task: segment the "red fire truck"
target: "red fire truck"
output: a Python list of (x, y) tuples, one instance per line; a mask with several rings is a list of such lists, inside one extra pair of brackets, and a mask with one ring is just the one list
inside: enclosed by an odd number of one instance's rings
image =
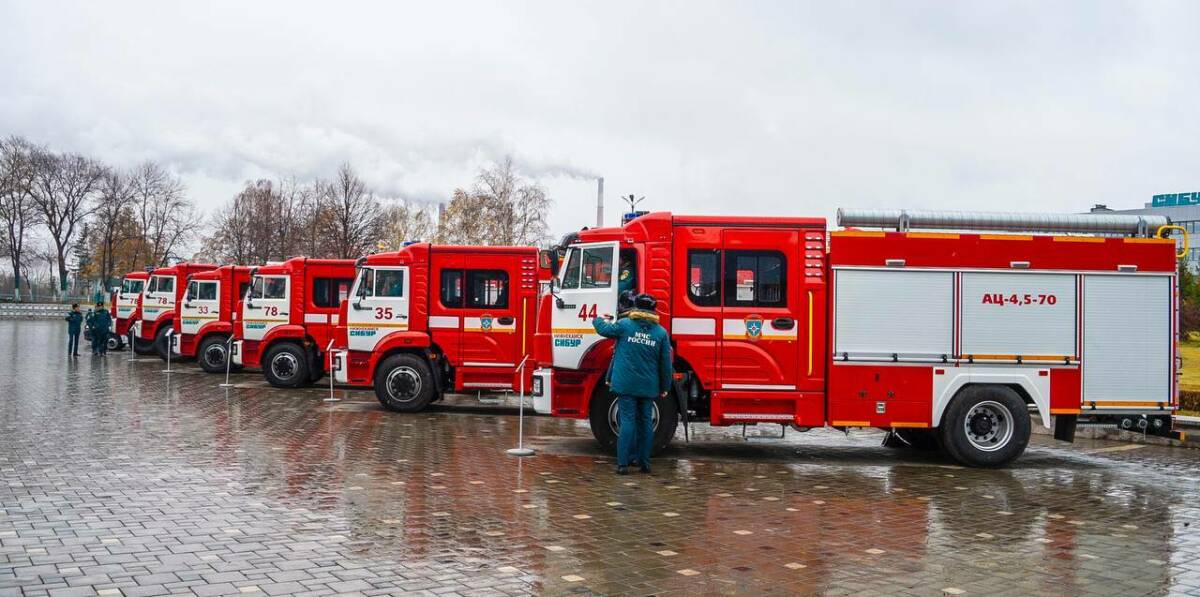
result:
[(325, 373), (325, 355), (337, 325), (339, 305), (347, 296), (354, 280), (355, 264), (353, 260), (297, 258), (280, 263), (258, 267), (251, 272), (251, 285), (243, 299), (240, 319), (235, 326), (235, 340), (233, 344), (233, 364), (237, 366), (260, 367), (269, 383), (277, 387), (298, 387), (319, 380)]
[(358, 274), (351, 298), (342, 305), (337, 350), (331, 354), (333, 377), (340, 383), (373, 387), (380, 402), (388, 409), (404, 412), (419, 412), (448, 391), (493, 391), (518, 389), (523, 375), (527, 388), (533, 366), (519, 367), (531, 351), (535, 325), (532, 320), (540, 281), (550, 279), (549, 261), (539, 263), (539, 251), (533, 247), (476, 247), (440, 246), (421, 243), (409, 245), (398, 251), (367, 256), (358, 261)]
[(215, 269), (216, 265), (183, 262), (172, 266), (153, 269), (149, 270), (149, 280), (140, 298), (141, 316), (133, 325), (135, 340), (135, 350), (140, 354), (156, 353), (163, 360), (167, 359), (170, 348), (168, 338), (177, 325), (176, 306), (184, 291), (184, 284), (188, 277), (194, 273)]
[(109, 350), (119, 350), (125, 348), (131, 325), (140, 318), (140, 297), (149, 275), (146, 271), (127, 273), (122, 280), (121, 286), (113, 291), (110, 303), (110, 313), (114, 321), (113, 334), (108, 340)]
[(893, 231), (849, 229), (827, 234), (823, 218), (694, 217), (659, 213), (637, 216), (622, 227), (586, 230), (567, 237), (562, 265), (539, 309), (534, 409), (557, 416), (589, 419), (596, 440), (611, 449), (618, 434), (615, 401), (603, 381), (614, 345), (592, 331), (592, 317), (617, 311), (614, 263), (630, 269), (640, 290), (657, 297), (663, 325), (672, 333), (677, 381), (673, 397), (657, 402), (655, 447), (660, 450), (672, 440), (680, 417), (716, 425), (778, 423), (802, 430), (818, 427), (886, 429), (903, 443), (935, 443), (959, 462), (975, 466), (1002, 466), (1020, 455), (1028, 442), (1032, 416), (1060, 439), (1072, 440), (1077, 423), (1112, 424), (1168, 434), (1177, 391), (1175, 240), (1155, 237), (1169, 222), (1155, 216), (839, 211), (839, 224), (850, 227), (890, 227)]
[(190, 276), (181, 302), (177, 307), (179, 319), (179, 332), (171, 337), (174, 354), (184, 358), (196, 358), (202, 369), (210, 373), (220, 373), (226, 370), (228, 353), (227, 349), (241, 301), (249, 286), (252, 268), (247, 266), (226, 265), (213, 270), (199, 272)]

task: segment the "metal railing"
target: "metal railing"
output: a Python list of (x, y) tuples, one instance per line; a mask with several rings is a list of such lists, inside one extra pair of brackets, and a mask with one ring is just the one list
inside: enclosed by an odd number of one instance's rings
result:
[(70, 304), (45, 304), (23, 303), (0, 303), (0, 318), (13, 318), (58, 319), (66, 316), (71, 310)]

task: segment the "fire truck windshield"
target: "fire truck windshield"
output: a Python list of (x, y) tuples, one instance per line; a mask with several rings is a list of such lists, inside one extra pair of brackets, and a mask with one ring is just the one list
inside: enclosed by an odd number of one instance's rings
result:
[(174, 277), (170, 276), (153, 276), (150, 282), (148, 292), (153, 293), (159, 292), (164, 293), (170, 293), (174, 292)]
[(144, 281), (139, 279), (131, 279), (127, 278), (122, 280), (121, 293), (124, 294), (136, 294), (141, 292), (144, 286)]

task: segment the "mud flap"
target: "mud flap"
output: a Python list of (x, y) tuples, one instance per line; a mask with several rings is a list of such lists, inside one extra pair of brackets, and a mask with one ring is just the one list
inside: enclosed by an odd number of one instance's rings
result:
[(1077, 415), (1056, 415), (1054, 419), (1054, 439), (1073, 443), (1077, 425)]
[(678, 409), (685, 434), (685, 443), (690, 443), (689, 433), (688, 404), (688, 395), (682, 380), (675, 380), (672, 382)]

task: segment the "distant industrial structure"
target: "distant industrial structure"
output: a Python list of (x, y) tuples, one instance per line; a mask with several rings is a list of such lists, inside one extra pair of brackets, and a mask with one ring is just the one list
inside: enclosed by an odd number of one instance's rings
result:
[[(1098, 204), (1091, 209), (1091, 213), (1135, 214), (1140, 215), (1160, 215), (1168, 217), (1172, 224), (1183, 227), (1189, 235), (1190, 245), (1185, 260), (1188, 267), (1194, 272), (1200, 273), (1200, 191), (1195, 192), (1159, 194), (1152, 196), (1152, 200), (1146, 203), (1143, 208), (1119, 210), (1110, 209), (1107, 205)], [(1182, 237), (1177, 242), (1182, 243)]]

